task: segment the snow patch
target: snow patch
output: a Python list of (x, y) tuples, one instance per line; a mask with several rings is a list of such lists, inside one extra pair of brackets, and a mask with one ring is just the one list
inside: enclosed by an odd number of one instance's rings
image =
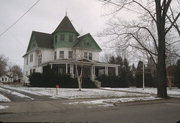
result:
[(0, 105), (0, 110), (7, 109), (8, 107), (9, 106), (4, 106)]
[(67, 104), (71, 104), (74, 105), (79, 104), (83, 104), (96, 105), (105, 107), (114, 106), (115, 103), (130, 102), (141, 101), (154, 100), (158, 100), (162, 98), (158, 98), (151, 96), (149, 97), (143, 97), (129, 98), (121, 98), (107, 99), (102, 99), (89, 101), (85, 101), (73, 102)]
[(0, 94), (0, 102), (10, 102), (12, 101), (8, 98)]
[(0, 88), (1, 91), (14, 95), (22, 98), (28, 98), (32, 100), (34, 100), (34, 98), (32, 98), (26, 95), (13, 91), (6, 89)]

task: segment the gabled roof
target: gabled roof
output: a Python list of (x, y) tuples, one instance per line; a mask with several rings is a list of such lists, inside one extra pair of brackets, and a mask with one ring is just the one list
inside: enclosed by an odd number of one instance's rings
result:
[(100, 50), (101, 52), (102, 49), (100, 47), (91, 35), (92, 34), (88, 33), (78, 38), (78, 42), (72, 47), (77, 48), (83, 48), (81, 44), (85, 41), (85, 39), (89, 38), (89, 40), (90, 38), (93, 44), (94, 42), (95, 47), (93, 47), (97, 49), (95, 50)]
[(30, 49), (29, 50), (31, 42), (32, 41), (32, 37), (34, 37), (36, 43), (38, 48), (45, 48), (52, 49), (53, 48), (53, 44), (52, 35), (47, 33), (38, 32), (36, 31), (32, 31), (31, 38), (28, 46), (27, 53)]
[(76, 33), (78, 36), (79, 34), (75, 29), (71, 22), (67, 16), (66, 15), (58, 26), (53, 33), (60, 32), (69, 32)]
[(53, 48), (53, 42), (52, 35), (47, 33), (37, 32), (34, 31), (32, 32), (35, 36), (36, 41), (39, 48)]

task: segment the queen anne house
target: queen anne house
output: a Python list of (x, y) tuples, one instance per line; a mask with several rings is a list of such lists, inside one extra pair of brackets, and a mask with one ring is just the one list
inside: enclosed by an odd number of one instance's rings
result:
[[(92, 80), (93, 80), (98, 76), (102, 74), (108, 75), (111, 74), (118, 75), (118, 65), (99, 62), (99, 54), (102, 50), (91, 35), (90, 33), (80, 36), (78, 32), (76, 30), (67, 16), (65, 16), (61, 22), (52, 34), (45, 33), (41, 32), (33, 31), (32, 32), (28, 47), (26, 53), (23, 57), (24, 57), (24, 69), (23, 73), (24, 82), (28, 84), (28, 77), (31, 73), (36, 72), (41, 72), (39, 73), (45, 72), (47, 67), (49, 67), (55, 71), (56, 72), (64, 74), (69, 74), (73, 77), (76, 77), (76, 74), (75, 65), (79, 65), (77, 66), (83, 65), (83, 77), (88, 77)], [(107, 70), (112, 69), (111, 72)]]

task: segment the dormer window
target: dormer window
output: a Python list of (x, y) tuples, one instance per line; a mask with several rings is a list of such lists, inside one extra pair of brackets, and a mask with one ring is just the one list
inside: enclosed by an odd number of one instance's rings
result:
[(60, 37), (61, 41), (64, 41), (65, 39), (65, 38), (64, 34), (61, 34)]

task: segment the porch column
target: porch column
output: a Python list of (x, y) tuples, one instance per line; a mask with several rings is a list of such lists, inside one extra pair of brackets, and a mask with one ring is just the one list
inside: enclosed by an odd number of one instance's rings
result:
[(70, 64), (70, 74), (74, 79), (74, 64)]
[(52, 68), (52, 64), (50, 64), (51, 70)]
[(109, 76), (108, 75), (108, 66), (105, 66), (105, 75)]
[(68, 72), (68, 64), (66, 62), (66, 75)]
[(118, 66), (116, 66), (115, 69), (115, 75), (118, 76)]
[(95, 66), (93, 64), (91, 67), (91, 80), (94, 80), (95, 78)]

